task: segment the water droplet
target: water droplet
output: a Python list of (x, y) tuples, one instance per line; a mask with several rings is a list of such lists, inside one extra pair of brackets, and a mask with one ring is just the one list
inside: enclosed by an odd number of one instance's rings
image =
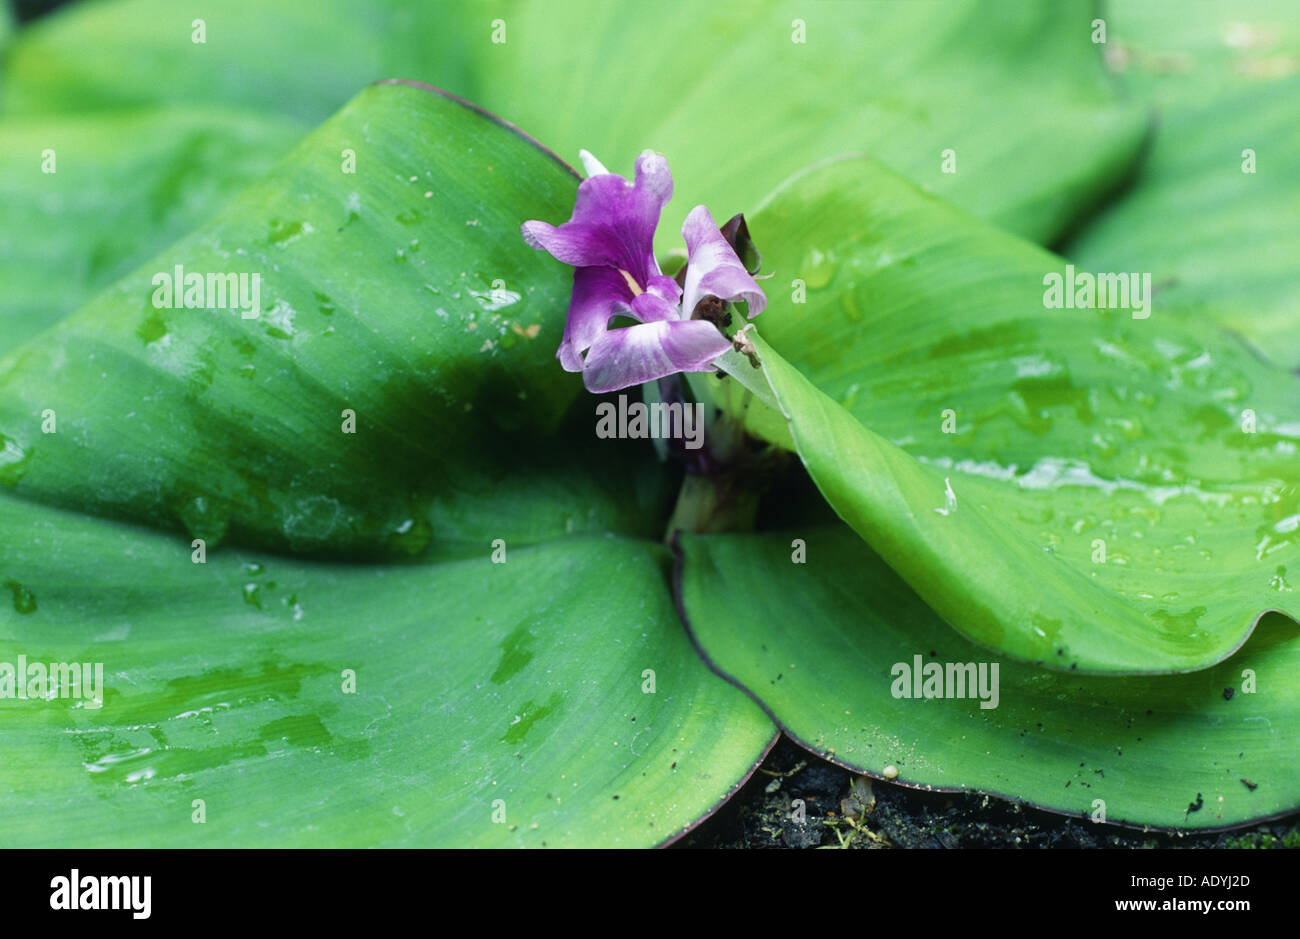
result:
[(147, 345), (158, 341), (167, 335), (167, 328), (160, 311), (156, 310), (137, 327), (136, 334)]
[(287, 301), (281, 299), (276, 302), (273, 307), (263, 318), (267, 325), (266, 332), (268, 336), (281, 340), (291, 340), (296, 333), (294, 322), (296, 312)]
[(270, 223), (268, 239), (270, 243), (283, 246), (288, 244), (305, 234), (309, 234), (314, 230), (308, 222), (301, 221), (285, 222), (274, 218)]
[(555, 692), (545, 704), (540, 704), (532, 700), (527, 701), (523, 704), (519, 713), (514, 716), (501, 740), (507, 743), (513, 744), (522, 741), (529, 731), (537, 722), (555, 711), (559, 704), (559, 694)]
[(1194, 635), (1197, 622), (1207, 611), (1205, 606), (1196, 606), (1182, 613), (1175, 614), (1163, 609), (1153, 611), (1148, 615), (1158, 623), (1160, 633), (1170, 634), (1179, 638), (1189, 638)]
[(432, 539), (433, 532), (432, 527), (428, 519), (422, 516), (405, 519), (394, 528), (394, 536), (390, 542), (393, 547), (410, 556), (420, 555), (428, 546)]
[(826, 286), (832, 279), (838, 266), (838, 262), (831, 253), (826, 253), (816, 248), (810, 248), (800, 268), (800, 273), (807, 287), (811, 289), (818, 289)]
[(501, 288), (484, 291), (469, 290), (469, 292), (486, 312), (493, 312), (512, 305), (521, 299), (521, 293)]
[(229, 514), (206, 497), (196, 496), (182, 503), (176, 510), (178, 519), (192, 538), (203, 539), (209, 548), (216, 546), (225, 535), (229, 522)]
[(949, 476), (945, 478), (945, 506), (941, 508), (934, 508), (935, 512), (944, 516), (948, 516), (955, 513), (957, 505), (957, 498), (952, 488)]
[(11, 488), (17, 485), (27, 471), (32, 453), (24, 450), (12, 439), (0, 433), (0, 483)]
[(314, 297), (318, 304), (318, 312), (326, 316), (332, 316), (336, 311), (336, 307), (328, 296), (320, 292), (314, 292)]
[(149, 747), (141, 747), (133, 750), (115, 753), (109, 753), (92, 762), (83, 763), (84, 768), (89, 772), (94, 773), (104, 772), (116, 764), (133, 760), (146, 756), (154, 751)]
[(32, 591), (15, 580), (9, 579), (2, 584), (5, 588), (11, 591), (13, 606), (16, 612), (23, 615), (30, 614), (36, 611), (37, 607), (36, 599)]

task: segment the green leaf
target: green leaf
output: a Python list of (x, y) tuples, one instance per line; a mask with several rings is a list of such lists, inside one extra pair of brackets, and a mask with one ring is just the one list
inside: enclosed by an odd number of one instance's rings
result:
[[(427, 543), (439, 499), (477, 481), (470, 469), (510, 446), (502, 433), (546, 434), (581, 386), (554, 364), (571, 282), (564, 268), (523, 244), (518, 232), (523, 219), (551, 217), (571, 207), (576, 180), (566, 165), (514, 130), (451, 98), (403, 83), (371, 86), (218, 216), (126, 277), (49, 332), (0, 361), (0, 481), (29, 498), (184, 531), (213, 545), (224, 539), (301, 553), (417, 554)], [(160, 290), (179, 264), (184, 274), (244, 274), (251, 298), (254, 274), (260, 278), (260, 316), (244, 319), (245, 306), (204, 297), (197, 308), (156, 308)]]
[(1160, 109), (1158, 132), (1131, 190), (1081, 231), (1063, 250), (1083, 268), (1092, 271), (1142, 270), (1152, 272), (1162, 305), (1211, 317), (1250, 339), (1262, 353), (1286, 368), (1300, 368), (1300, 294), (1293, 269), (1300, 250), (1300, 137), (1295, 132), (1295, 102), (1300, 96), (1300, 33), (1293, 3), (1253, 2), (1233, 5), (1151, 3), (1119, 7), (1111, 27), (1115, 60), (1127, 82), (1153, 97)]
[(203, 9), (182, 8), (169, 0), (115, 0), (74, 5), (36, 22), (19, 35), (10, 54), (0, 106), (7, 115), (73, 112), (150, 104), (219, 104), (271, 110), (311, 124), (329, 117), (369, 82), (390, 78), (424, 79), (434, 73), (447, 87), (460, 88), (467, 84), (465, 8), (458, 4), (414, 4), (399, 0), (229, 0)]
[(1127, 310), (1054, 309), (1045, 305), (1044, 275), (1064, 270), (1061, 259), (955, 211), (866, 160), (848, 160), (815, 169), (786, 185), (749, 224), (770, 268), (806, 284), (806, 303), (792, 302), (784, 286), (771, 288), (758, 343), (766, 375), (790, 424), (797, 450), (827, 500), (947, 621), (973, 640), (1021, 659), (1091, 672), (1170, 672), (1204, 668), (1234, 652), (1265, 609), (1300, 613), (1292, 586), (1300, 569), (1300, 478), (1295, 456), (1300, 434), (1295, 377), (1265, 364), (1209, 323), (1172, 316), (1157, 305), (1149, 319), (1133, 319)]
[(1105, 53), (1108, 67), (1128, 89), (1152, 101), (1161, 108), (1184, 105), (1248, 88), (1266, 90), (1271, 82), (1295, 73), (1300, 65), (1300, 25), (1291, 0), (1234, 0), (1233, 4), (1205, 3), (1188, 4), (1176, 0), (1145, 0), (1141, 3), (1116, 4), (1106, 14), (1107, 31)]
[(0, 125), (0, 280), (6, 288), (0, 296), (0, 352), (8, 351), (82, 304), (95, 293), (195, 227), (241, 189), (264, 174), (307, 130), (290, 120), (222, 110), (186, 108), (119, 112), (39, 119), (10, 120)]
[[(13, 846), (655, 845), (672, 838), (707, 814), (746, 779), (773, 739), (767, 716), (698, 661), (674, 610), (660, 535), (672, 480), (643, 448), (614, 442), (592, 454), (590, 401), (566, 410), (580, 384), (554, 364), (569, 277), (518, 238), (519, 221), (571, 205), (576, 178), (536, 143), (463, 103), (409, 84), (370, 87), (220, 215), (0, 363), (0, 479), (20, 495), (63, 505), (76, 512), (0, 494), (0, 702), (0, 843)], [(185, 270), (261, 274), (261, 316), (250, 319), (216, 301), (185, 309), (155, 308), (153, 274)], [(77, 700), (14, 698), (3, 683), (21, 661), (103, 664), (103, 707)], [(395, 557), (397, 564), (330, 563), (214, 548), (223, 539), (311, 553)], [(187, 532), (184, 538), (78, 514), (86, 510)], [(347, 433), (343, 408), (356, 410), (356, 434)]]
[[(638, 152), (651, 147), (670, 157), (677, 191), (658, 234), (661, 249), (680, 247), (679, 226), (692, 206), (705, 202), (719, 220), (754, 207), (779, 181), (807, 164), (849, 151), (867, 151), (909, 178), (998, 223), (1036, 239), (1050, 240), (1112, 185), (1135, 158), (1145, 125), (1139, 108), (1118, 104), (1088, 30), (1093, 4), (1079, 0), (1006, 4), (949, 2), (939, 18), (923, 3), (697, 2), (685, 0), (638, 5), (572, 0), (562, 4), (503, 4), (504, 43), (473, 42), (478, 81), (474, 99), (536, 134), (566, 157), (588, 148), (613, 172), (628, 173)], [(944, 150), (955, 153), (954, 172), (944, 172)]]
[[(1093, 8), (1086, 0), (1039, 0), (1010, 9), (976, 0), (960, 0), (940, 20), (916, 4), (878, 3), (807, 5), (788, 0), (728, 0), (705, 9), (688, 0), (633, 7), (585, 0), (563, 4), (511, 3), (411, 4), (395, 0), (279, 0), (232, 0), (202, 14), (206, 42), (194, 43), (196, 14), (160, 0), (77, 5), (27, 29), (15, 49), (2, 107), (11, 114), (104, 108), (127, 104), (208, 102), (274, 109), (301, 119), (324, 118), (366, 82), (387, 77), (413, 78), (439, 85), (482, 103), (548, 141), (569, 159), (585, 146), (622, 173), (646, 146), (668, 153), (677, 172), (678, 194), (661, 235), (662, 247), (678, 246), (676, 231), (691, 205), (707, 201), (719, 217), (750, 208), (778, 181), (808, 163), (849, 150), (868, 150), (923, 184), (1027, 236), (1049, 241), (1108, 190), (1135, 158), (1144, 127), (1139, 109), (1119, 103), (1086, 28)], [(290, 54), (297, 36), (311, 43), (310, 54)], [(956, 172), (944, 172), (944, 150), (956, 153)], [(634, 88), (638, 106), (626, 106)]]
[[(507, 541), (499, 564), (486, 537), (473, 558), (423, 565), (357, 567), (222, 550), (196, 565), (185, 541), (0, 496), (0, 578), (7, 588), (0, 614), (0, 689), (6, 663), (103, 663), (103, 706), (68, 697), (40, 700), (0, 697), (0, 841), (7, 846), (241, 846), (649, 846), (673, 837), (711, 810), (747, 777), (770, 744), (774, 728), (759, 709), (702, 665), (682, 630), (668, 590), (663, 547), (617, 535), (563, 536), (530, 548)], [(544, 493), (527, 506), (459, 503), (507, 532), (514, 510), (544, 515), (553, 508)], [(519, 472), (510, 485), (528, 487), (528, 474)]]
[[(1300, 778), (1294, 770), (1300, 696), (1294, 677), (1300, 665), (1300, 635), (1293, 621), (1267, 616), (1240, 652), (1212, 669), (1187, 675), (1129, 678), (1060, 674), (1001, 659), (955, 635), (868, 547), (839, 525), (759, 535), (682, 536), (681, 597), (694, 636), (715, 667), (751, 692), (795, 740), (849, 768), (881, 778), (887, 765), (897, 767), (897, 782), (917, 788), (985, 792), (1065, 813), (1093, 818), (1103, 799), (1106, 822), (1178, 829), (1222, 829), (1291, 812), (1300, 807)], [(997, 707), (980, 708), (992, 695), (920, 700), (893, 696), (903, 665), (913, 668), (916, 656), (946, 668), (951, 663), (999, 664)], [(792, 538), (805, 539), (806, 563), (792, 563)], [(1242, 681), (1249, 669), (1253, 686)]]

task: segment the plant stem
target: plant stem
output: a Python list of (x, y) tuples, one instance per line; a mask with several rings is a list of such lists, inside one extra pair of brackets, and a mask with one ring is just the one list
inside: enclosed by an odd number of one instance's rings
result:
[(682, 486), (665, 534), (665, 541), (670, 542), (674, 533), (681, 531), (692, 533), (714, 533), (753, 530), (758, 504), (758, 493), (743, 486), (735, 474), (729, 473), (719, 476), (705, 476), (686, 473)]

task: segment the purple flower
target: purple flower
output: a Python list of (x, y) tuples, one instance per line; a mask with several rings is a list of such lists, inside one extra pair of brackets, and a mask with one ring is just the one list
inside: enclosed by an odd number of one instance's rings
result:
[[(710, 319), (692, 319), (697, 305), (708, 297), (724, 302), (746, 300), (750, 319), (762, 312), (767, 299), (703, 205), (694, 208), (682, 226), (689, 256), (683, 286), (663, 274), (653, 254), (653, 240), (663, 206), (671, 199), (673, 183), (666, 158), (648, 151), (637, 159), (634, 183), (609, 172), (585, 150), (581, 153), (589, 177), (580, 184), (570, 220), (556, 227), (541, 221), (524, 222), (521, 233), (528, 244), (575, 268), (566, 328), (557, 356), (565, 370), (582, 373), (587, 389), (597, 393), (621, 389), (685, 371), (713, 371), (712, 361), (732, 346), (730, 341)], [(637, 324), (610, 330), (609, 321), (618, 314), (637, 320)]]

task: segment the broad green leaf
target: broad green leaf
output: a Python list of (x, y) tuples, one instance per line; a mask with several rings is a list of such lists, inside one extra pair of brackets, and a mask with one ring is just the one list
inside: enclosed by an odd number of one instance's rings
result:
[[(214, 552), (197, 565), (185, 540), (0, 496), (0, 577), (7, 588), (0, 611), (0, 690), (6, 663), (103, 663), (103, 706), (68, 697), (40, 700), (0, 697), (0, 843), (7, 847), (552, 846), (647, 846), (664, 842), (710, 811), (745, 779), (770, 744), (774, 730), (762, 711), (700, 663), (673, 609), (663, 546), (610, 533), (565, 537), (561, 526), (532, 548), (507, 541), (501, 564), (485, 538), (474, 557), (427, 565), (342, 565), (231, 551)], [(469, 506), (505, 532), (520, 509), (544, 516), (553, 507), (544, 493), (531, 503)], [(519, 470), (509, 484), (526, 489), (530, 475)]]
[[(479, 481), (470, 471), (478, 459), (513, 447), (502, 433), (546, 434), (581, 386), (554, 364), (570, 283), (564, 268), (523, 244), (518, 232), (521, 219), (551, 217), (571, 207), (576, 181), (568, 167), (518, 132), (445, 95), (405, 84), (375, 85), (299, 145), (273, 172), (200, 228), (109, 288), (72, 316), (0, 362), (0, 481), (29, 498), (184, 531), (213, 545), (228, 535), (242, 543), (314, 553), (418, 553), (426, 545), (438, 498)], [(183, 274), (247, 275), (243, 287), (261, 286), (256, 319), (230, 296), (196, 297), (196, 308), (156, 308), (162, 286), (179, 265)]]
[[(1045, 305), (1044, 275), (1065, 270), (1061, 259), (960, 213), (868, 161), (848, 159), (813, 170), (782, 188), (749, 225), (778, 278), (758, 326), (765, 373), (788, 420), (798, 452), (827, 500), (942, 616), (968, 637), (1014, 657), (1083, 671), (1166, 672), (1205, 668), (1235, 651), (1265, 609), (1300, 613), (1293, 587), (1300, 569), (1300, 416), (1296, 377), (1261, 362), (1232, 337), (1204, 321), (1174, 316), (1157, 304), (1148, 319), (1134, 319), (1127, 310), (1056, 309)], [(792, 302), (786, 278), (804, 282), (807, 302)]]
[(1295, 274), (1295, 258), (1300, 255), (1300, 137), (1295, 131), (1295, 102), (1300, 96), (1300, 24), (1294, 3), (1256, 2), (1240, 4), (1156, 3), (1120, 5), (1111, 19), (1112, 57), (1126, 82), (1150, 96), (1160, 110), (1157, 134), (1132, 188), (1068, 243), (1063, 252), (1089, 271), (1139, 270), (1152, 272), (1162, 304), (1213, 318), (1250, 339), (1263, 354), (1289, 369), (1300, 367), (1300, 291)]
[[(960, 0), (937, 19), (922, 5), (882, 1), (803, 5), (794, 0), (730, 1), (705, 7), (687, 0), (641, 6), (586, 0), (562, 4), (467, 2), (421, 5), (390, 1), (227, 0), (206, 11), (181, 11), (167, 0), (118, 0), (65, 10), (27, 31), (15, 49), (2, 106), (11, 114), (168, 102), (212, 102), (272, 108), (307, 120), (330, 113), (363, 83), (390, 76), (433, 82), (482, 103), (556, 146), (568, 158), (585, 146), (623, 173), (640, 150), (651, 146), (669, 154), (677, 171), (678, 195), (660, 237), (663, 248), (677, 245), (676, 230), (691, 205), (707, 201), (718, 215), (748, 209), (781, 178), (815, 160), (850, 150), (865, 150), (979, 213), (1041, 241), (1053, 238), (1109, 189), (1135, 158), (1145, 122), (1138, 106), (1119, 103), (1088, 32), (1093, 7), (1084, 0), (1038, 0), (1012, 9), (989, 0)], [(203, 16), (206, 43), (194, 43), (197, 16)], [(311, 48), (293, 56), (297, 36)]]
[(223, 110), (186, 108), (120, 112), (0, 122), (0, 281), (6, 286), (0, 297), (0, 352), (4, 352), (52, 324), (106, 286), (196, 226), (242, 188), (263, 175), (307, 130), (291, 120)]
[(1296, 74), (1300, 66), (1300, 25), (1292, 0), (1234, 0), (1230, 3), (1212, 2), (1183, 3), (1178, 0), (1120, 0), (1107, 6), (1105, 56), (1109, 68), (1125, 86), (1162, 109), (1252, 88), (1265, 91), (1270, 81)]
[[(0, 732), (12, 757), (0, 766), (0, 843), (29, 845), (650, 845), (670, 839), (714, 807), (747, 777), (774, 733), (764, 714), (701, 665), (681, 630), (666, 588), (665, 550), (635, 537), (659, 537), (667, 510), (664, 475), (644, 451), (630, 464), (615, 441), (592, 451), (588, 409), (570, 410), (583, 435), (556, 426), (580, 384), (553, 364), (568, 277), (518, 240), (518, 221), (568, 208), (576, 181), (565, 166), (510, 129), (428, 90), (390, 85), (370, 89), (221, 215), (1, 364), (0, 475), (20, 495), (186, 531), (182, 539), (0, 495), (0, 569), (13, 612), (0, 611), (0, 660), (106, 661), (109, 693), (103, 710), (0, 699)], [(227, 308), (156, 310), (152, 277), (180, 263), (189, 271), (262, 273), (262, 316), (249, 321)], [(239, 542), (320, 554), (396, 553), (400, 564), (364, 567), (214, 551), (202, 566), (191, 563), (191, 534), (216, 541)], [(174, 97), (256, 103), (257, 76), (234, 95), (186, 75)], [(137, 99), (107, 85), (96, 89), (104, 107)], [(358, 672), (356, 698), (342, 694), (343, 668)], [(356, 437), (342, 433), (343, 407), (357, 410)], [(194, 798), (204, 799), (205, 825), (193, 824)], [(87, 67), (119, 68), (108, 54)], [(509, 562), (489, 561), (499, 542)], [(507, 821), (492, 824), (498, 798)]]
[[(219, 104), (271, 110), (311, 123), (323, 120), (349, 101), (363, 85), (385, 78), (427, 79), (433, 73), (446, 86), (458, 89), (466, 83), (467, 25), (460, 24), (467, 10), (461, 3), (410, 3), (400, 0), (224, 0), (193, 9), (168, 0), (103, 0), (73, 5), (30, 25), (16, 40), (10, 54), (0, 107), (7, 115), (70, 112), (149, 104)], [(482, 41), (488, 41), (486, 21), (481, 28)]]
[[(636, 154), (649, 147), (668, 155), (675, 175), (675, 194), (658, 235), (661, 249), (680, 247), (679, 224), (694, 205), (706, 202), (719, 220), (754, 207), (780, 180), (814, 161), (861, 150), (984, 217), (1038, 240), (1051, 240), (1114, 184), (1135, 158), (1146, 123), (1140, 107), (1118, 102), (1088, 31), (1094, 5), (1079, 0), (1020, 3), (949, 1), (937, 17), (933, 5), (895, 2), (807, 3), (794, 0), (612, 4), (598, 0), (568, 0), (564, 3), (503, 3), (504, 42), (475, 42), (476, 100), (542, 138), (566, 157), (588, 148), (614, 172), (629, 173)], [(945, 173), (946, 150), (953, 150), (953, 162)]]
[[(1300, 666), (1300, 634), (1295, 623), (1276, 615), (1266, 617), (1240, 652), (1210, 670), (1178, 676), (1110, 677), (1054, 673), (1000, 658), (954, 634), (869, 548), (842, 526), (753, 535), (682, 536), (681, 587), (684, 610), (703, 654), (722, 672), (750, 691), (792, 737), (843, 766), (881, 778), (886, 766), (896, 766), (898, 783), (920, 788), (995, 794), (1069, 814), (1122, 824), (1180, 829), (1222, 829), (1288, 813), (1300, 808), (1300, 777), (1295, 770), (1295, 741), (1300, 728), (1300, 691), (1293, 677)], [(950, 685), (943, 690), (968, 696), (924, 699), (902, 697), (901, 664), (914, 669), (915, 657), (943, 666), (971, 663), (998, 664), (998, 704), (981, 709), (993, 696)], [(791, 563), (793, 538), (804, 539), (807, 563)]]

